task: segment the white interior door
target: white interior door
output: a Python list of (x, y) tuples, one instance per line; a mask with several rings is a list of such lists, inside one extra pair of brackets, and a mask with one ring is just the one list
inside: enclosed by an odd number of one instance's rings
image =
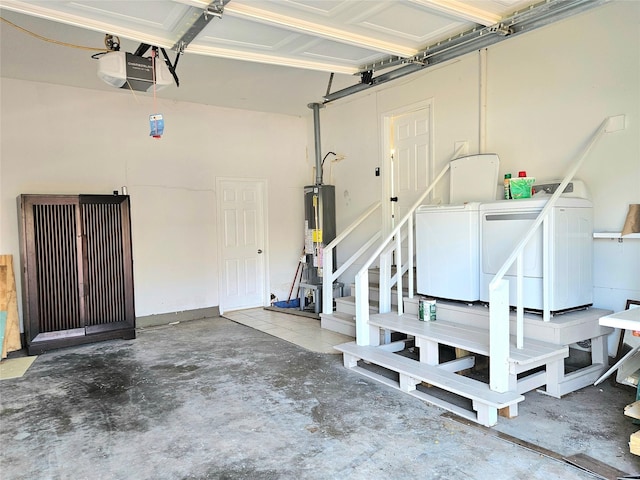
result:
[(391, 211), (393, 224), (401, 219), (429, 185), (432, 176), (431, 133), (431, 109), (429, 104), (419, 109), (391, 116), (391, 135), (392, 165), (391, 196), (398, 199), (393, 202)]
[(229, 179), (219, 178), (217, 182), (217, 195), (220, 255), (220, 310), (226, 311), (265, 305), (266, 268), (265, 263), (265, 203), (266, 183), (262, 180)]

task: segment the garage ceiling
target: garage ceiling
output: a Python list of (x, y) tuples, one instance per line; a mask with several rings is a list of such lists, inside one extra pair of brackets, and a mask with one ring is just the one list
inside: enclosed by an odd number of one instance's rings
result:
[[(328, 92), (318, 91), (306, 101), (330, 100), (398, 76), (397, 71), (410, 72), (487, 45), (509, 35), (514, 35), (600, 3), (605, 0), (552, 0), (540, 2), (529, 0), (214, 0), (157, 0), (129, 1), (91, 0), (42, 0), (36, 1), (0, 0), (1, 13), (5, 19), (9, 11), (19, 13), (18, 20), (28, 17), (47, 23), (27, 23), (54, 32), (54, 39), (71, 31), (82, 41), (81, 31), (91, 32), (92, 45), (100, 47), (106, 33), (121, 38), (123, 50), (132, 51), (141, 43), (162, 47), (180, 58), (199, 57), (195, 63), (203, 65), (204, 58), (226, 68), (233, 62), (234, 68), (247, 71), (254, 84), (258, 83), (263, 72), (274, 72), (273, 67), (281, 68), (302, 80), (312, 78), (317, 90), (320, 77)], [(328, 98), (330, 73), (336, 74), (332, 94)], [(181, 59), (176, 70), (180, 79), (183, 64), (194, 64)], [(3, 77), (6, 72), (6, 51), (3, 47)], [(250, 62), (251, 67), (237, 67), (236, 62)], [(296, 76), (291, 69), (303, 69), (305, 74)], [(229, 71), (218, 71), (215, 76), (227, 76)], [(191, 88), (185, 80), (179, 89)], [(3, 40), (8, 26), (3, 23)]]

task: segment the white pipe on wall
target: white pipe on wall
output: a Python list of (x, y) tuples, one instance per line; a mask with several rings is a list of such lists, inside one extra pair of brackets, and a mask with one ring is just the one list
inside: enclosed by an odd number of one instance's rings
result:
[(486, 142), (487, 96), (487, 61), (488, 49), (485, 48), (480, 50), (478, 55), (479, 61), (479, 110), (479, 137), (478, 141), (479, 149), (479, 153), (486, 153)]

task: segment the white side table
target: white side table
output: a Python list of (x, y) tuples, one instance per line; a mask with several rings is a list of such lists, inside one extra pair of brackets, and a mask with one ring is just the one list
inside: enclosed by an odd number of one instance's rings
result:
[[(633, 308), (615, 313), (599, 318), (599, 325), (606, 326), (622, 329), (621, 335), (624, 335), (624, 330), (640, 330), (640, 308)], [(623, 368), (628, 371), (635, 371), (640, 369), (640, 347), (636, 347), (621, 358), (603, 375), (593, 385), (597, 385), (606, 379), (615, 371)]]

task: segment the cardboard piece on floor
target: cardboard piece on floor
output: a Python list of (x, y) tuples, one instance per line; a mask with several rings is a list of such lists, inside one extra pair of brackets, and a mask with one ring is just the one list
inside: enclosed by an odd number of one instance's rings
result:
[(2, 351), (1, 358), (6, 358), (8, 352), (19, 350), (22, 348), (20, 337), (16, 287), (12, 255), (0, 255), (0, 311), (6, 311), (7, 315), (4, 339), (2, 346)]
[(36, 359), (38, 356), (29, 356), (27, 357), (20, 357), (2, 360), (0, 363), (0, 380), (19, 378), (23, 376)]

